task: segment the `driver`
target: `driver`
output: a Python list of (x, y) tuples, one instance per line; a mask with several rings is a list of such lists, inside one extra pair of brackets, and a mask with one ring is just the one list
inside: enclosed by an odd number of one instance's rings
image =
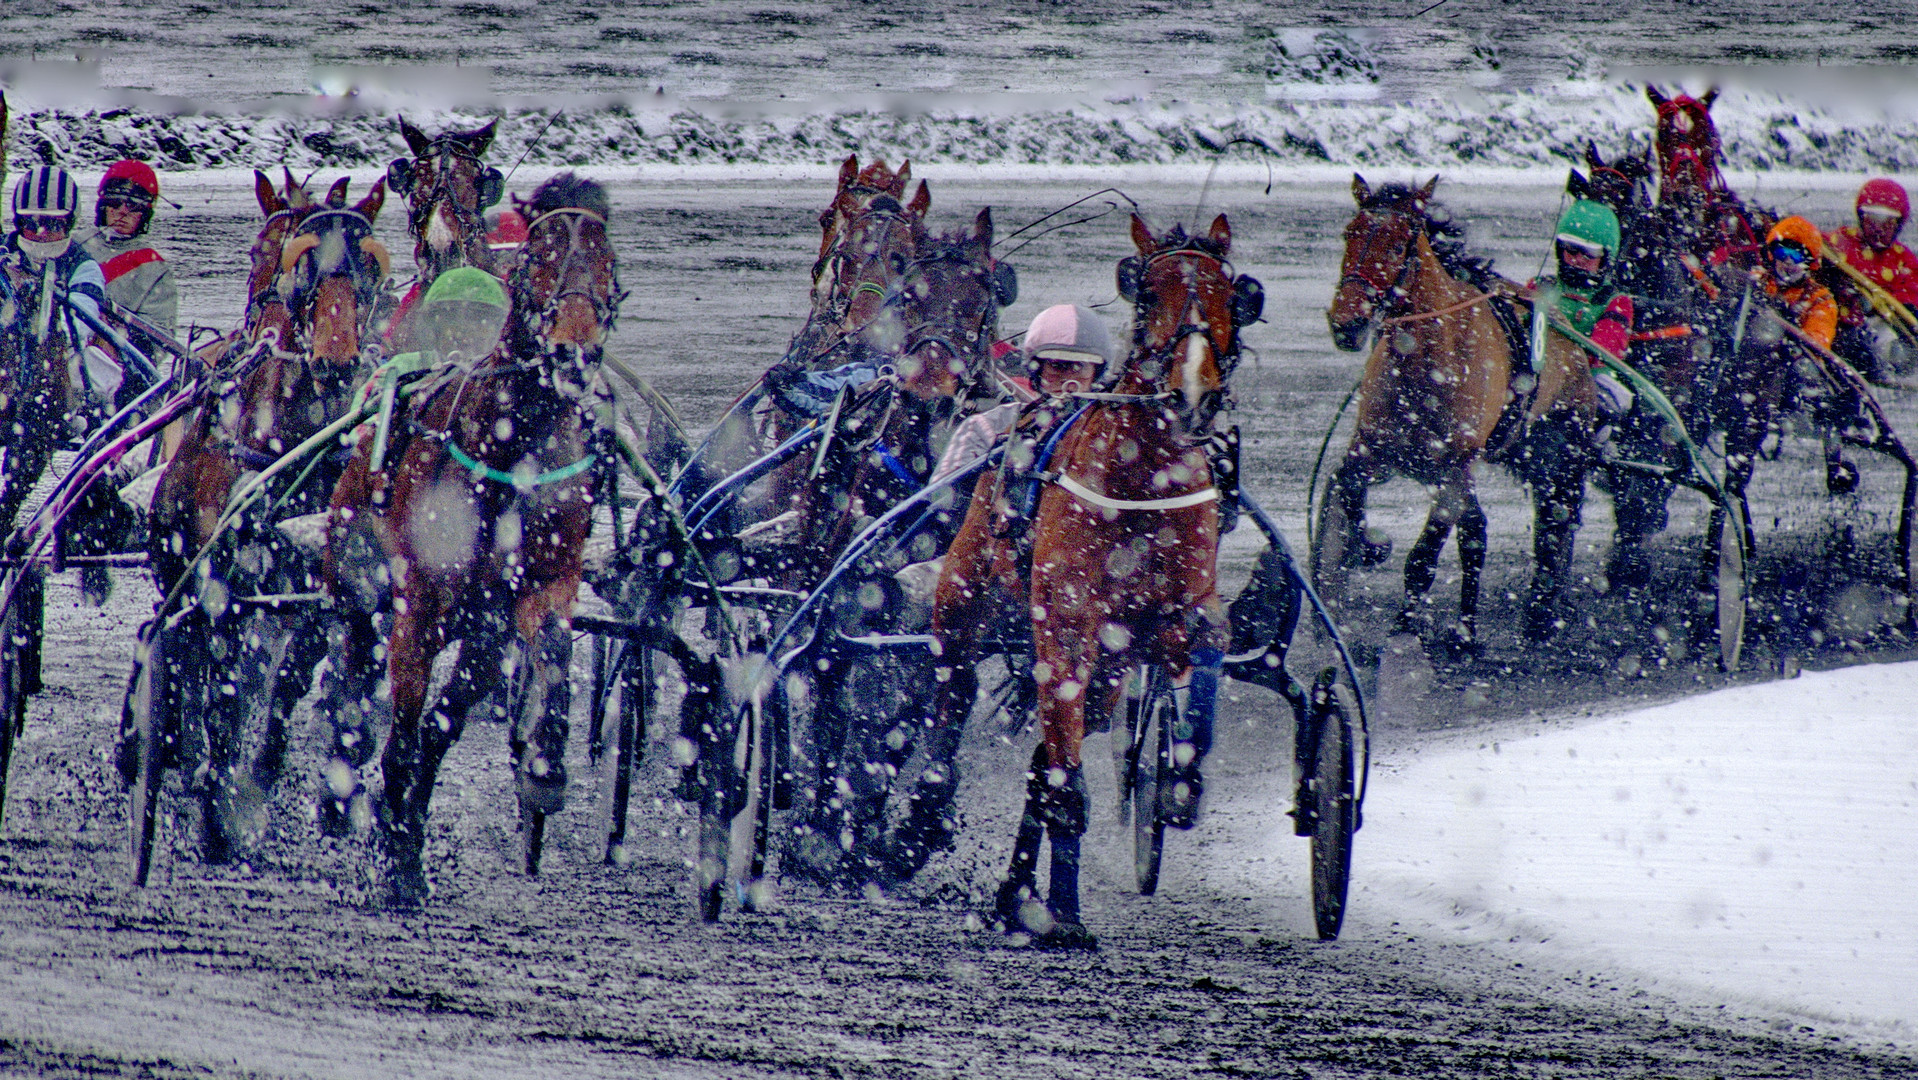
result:
[(383, 463), (390, 433), (390, 422), (400, 382), (446, 364), (469, 370), (498, 349), (511, 310), (507, 294), (497, 278), (485, 271), (469, 267), (458, 267), (443, 272), (426, 292), (418, 313), (419, 338), (427, 344), (427, 349), (397, 354), (376, 370), (360, 390), (356, 408), (378, 396), (382, 402), (373, 430), (372, 468), (377, 471)]
[[(1865, 182), (1855, 200), (1856, 225), (1843, 227), (1826, 236), (1826, 242), (1844, 264), (1865, 276), (1910, 312), (1918, 313), (1918, 257), (1896, 239), (1909, 216), (1909, 199), (1903, 187), (1886, 177)], [(1848, 277), (1836, 275), (1826, 277), (1839, 301), (1838, 326), (1832, 349), (1869, 378), (1882, 377), (1880, 349), (1867, 319), (1872, 313), (1872, 303)]]
[[(1628, 349), (1634, 317), (1632, 297), (1617, 290), (1613, 278), (1621, 245), (1621, 229), (1613, 209), (1596, 201), (1578, 199), (1560, 216), (1554, 241), (1558, 277), (1546, 283), (1554, 311), (1582, 335), (1614, 357), (1623, 359)], [(1635, 396), (1596, 355), (1589, 355), (1593, 381), (1597, 385), (1602, 425), (1614, 425), (1630, 410)]]
[[(1037, 314), (1025, 334), (1019, 355), (1025, 359), (1027, 373), (1044, 399), (1091, 390), (1114, 358), (1111, 338), (1103, 322), (1091, 310), (1079, 305), (1054, 305)], [(1026, 402), (1009, 402), (973, 416), (957, 427), (932, 475), (933, 482), (961, 468), (987, 453), (998, 440), (1012, 429)]]
[[(110, 166), (99, 183), (94, 225), (77, 231), (73, 240), (100, 264), (106, 283), (106, 295), (114, 304), (168, 335), (176, 334), (178, 299), (173, 269), (163, 256), (143, 240), (151, 224), (160, 185), (155, 171), (141, 161), (127, 159)], [(157, 343), (137, 327), (129, 327), (129, 339), (151, 359), (157, 359)]]

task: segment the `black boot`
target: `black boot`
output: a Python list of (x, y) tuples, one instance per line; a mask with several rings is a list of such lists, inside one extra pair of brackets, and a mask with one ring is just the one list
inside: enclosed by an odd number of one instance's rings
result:
[(1175, 693), (1182, 701), (1172, 734), (1172, 766), (1160, 790), (1159, 818), (1170, 828), (1189, 829), (1196, 824), (1203, 792), (1202, 763), (1212, 744), (1218, 687), (1222, 663), (1220, 649), (1194, 649), (1192, 673), (1188, 687)]
[(951, 848), (958, 827), (954, 807), (959, 778), (956, 758), (962, 730), (956, 725), (934, 728), (926, 737), (927, 763), (913, 787), (906, 821), (884, 840), (878, 870), (888, 884), (895, 885), (913, 878), (935, 852)]

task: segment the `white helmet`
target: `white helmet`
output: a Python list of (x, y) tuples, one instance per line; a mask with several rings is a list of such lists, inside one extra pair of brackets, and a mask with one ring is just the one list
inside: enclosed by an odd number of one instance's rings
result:
[(1024, 353), (1035, 366), (1038, 360), (1049, 359), (1097, 363), (1102, 369), (1110, 365), (1113, 355), (1111, 336), (1104, 324), (1095, 313), (1080, 305), (1055, 305), (1040, 312), (1032, 321), (1025, 335), (1022, 346)]
[(66, 171), (56, 166), (40, 165), (28, 170), (15, 185), (11, 205), (13, 215), (66, 216), (70, 228), (79, 208), (80, 196), (79, 187)]

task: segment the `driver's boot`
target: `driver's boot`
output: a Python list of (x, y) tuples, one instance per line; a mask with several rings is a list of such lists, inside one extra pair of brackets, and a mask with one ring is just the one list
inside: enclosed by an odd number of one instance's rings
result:
[(1223, 658), (1220, 649), (1205, 647), (1193, 650), (1191, 675), (1187, 686), (1174, 691), (1178, 717), (1172, 731), (1171, 768), (1160, 788), (1159, 817), (1166, 826), (1178, 829), (1190, 829), (1196, 824), (1203, 792), (1202, 764), (1213, 743), (1216, 702)]

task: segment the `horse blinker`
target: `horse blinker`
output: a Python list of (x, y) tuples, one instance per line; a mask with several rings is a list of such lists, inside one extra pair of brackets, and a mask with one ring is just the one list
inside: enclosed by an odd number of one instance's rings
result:
[(992, 265), (991, 279), (994, 298), (999, 307), (1007, 307), (1016, 301), (1018, 294), (1018, 282), (1015, 268), (1009, 263), (995, 261)]
[(1234, 281), (1230, 305), (1232, 323), (1236, 330), (1258, 321), (1262, 314), (1266, 296), (1261, 283), (1249, 275), (1240, 274)]
[(413, 185), (415, 163), (409, 158), (396, 158), (389, 165), (387, 172), (388, 187), (400, 195), (409, 194)]

